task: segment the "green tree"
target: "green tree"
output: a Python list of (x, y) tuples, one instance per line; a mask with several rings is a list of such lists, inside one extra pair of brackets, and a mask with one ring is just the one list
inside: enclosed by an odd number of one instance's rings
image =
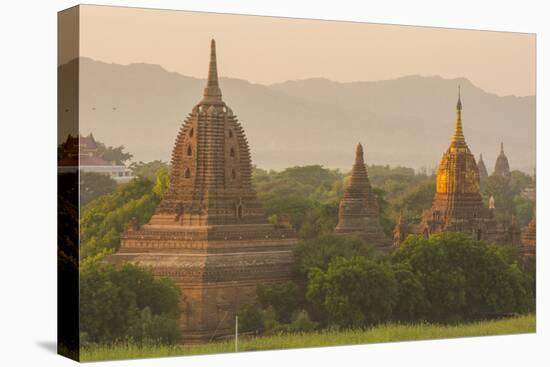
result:
[(106, 146), (103, 142), (96, 141), (98, 149), (98, 154), (105, 160), (110, 162), (114, 162), (118, 165), (122, 165), (133, 157), (133, 155), (127, 152), (124, 152), (124, 146), (120, 146), (116, 147)]
[(115, 190), (117, 186), (116, 182), (110, 177), (106, 175), (98, 173), (92, 172), (81, 172), (79, 176), (80, 176), (80, 204), (84, 205), (97, 198), (103, 195), (109, 194)]
[(316, 269), (312, 270), (309, 275), (307, 298), (318, 307), (325, 310), (331, 322), (344, 327), (364, 327), (389, 320), (397, 299), (397, 284), (391, 269), (388, 264), (374, 262), (363, 257), (356, 256), (348, 259), (344, 258), (337, 258), (329, 264), (327, 271)]
[(430, 181), (414, 187), (409, 190), (401, 197), (399, 198), (395, 204), (395, 211), (402, 214), (404, 220), (410, 223), (420, 223), (422, 212), (425, 209), (431, 206), (435, 191), (435, 181)]
[(271, 307), (274, 311), (276, 320), (281, 323), (290, 323), (294, 312), (303, 304), (303, 296), (298, 287), (294, 282), (285, 282), (285, 283), (266, 285), (259, 285), (257, 288), (257, 297), (259, 302), (264, 308)]
[(153, 182), (147, 179), (138, 178), (126, 184), (118, 186), (112, 194), (102, 196), (90, 202), (81, 209), (80, 230), (81, 256), (82, 258), (99, 253), (106, 249), (111, 250), (117, 250), (120, 244), (120, 235), (132, 220), (136, 220), (140, 226), (149, 220), (160, 201), (160, 196), (153, 192)]
[(141, 161), (137, 162), (133, 162), (129, 167), (132, 171), (135, 177), (144, 178), (151, 180), (155, 180), (157, 176), (157, 172), (161, 169), (166, 169), (168, 172), (168, 165), (166, 162), (157, 160), (145, 163)]
[(82, 261), (80, 272), (80, 327), (87, 341), (93, 342), (108, 343), (123, 339), (131, 339), (138, 342), (150, 340), (165, 342), (172, 342), (178, 339), (178, 332), (177, 321), (180, 314), (179, 303), (179, 290), (171, 280), (167, 278), (156, 279), (151, 273), (135, 265), (129, 264), (118, 267), (104, 262), (105, 252)]
[(361, 239), (354, 237), (348, 237), (332, 235), (327, 235), (317, 238), (300, 241), (294, 250), (295, 258), (295, 262), (298, 272), (305, 278), (312, 269), (318, 268), (324, 271), (328, 268), (329, 263), (338, 257), (344, 257), (349, 258), (355, 256), (362, 256), (375, 259), (378, 255), (374, 247), (368, 244)]
[(423, 236), (410, 236), (392, 255), (392, 262), (397, 263), (407, 263), (424, 288), (429, 306), (426, 313), (431, 320), (439, 322), (451, 322), (511, 312), (519, 312), (527, 309), (520, 304), (530, 304), (534, 298), (520, 286), (523, 282), (516, 279), (526, 276), (519, 269), (515, 270), (518, 266), (516, 262), (508, 263), (513, 257), (505, 254), (501, 248), (482, 242), (472, 240), (469, 236), (457, 233), (432, 234), (428, 239)]
[(338, 221), (338, 202), (327, 204), (320, 204), (316, 205), (305, 212), (304, 219), (299, 232), (299, 237), (306, 239), (310, 239), (331, 234), (333, 233)]
[(393, 310), (392, 319), (401, 322), (417, 322), (426, 318), (427, 312), (429, 308), (429, 303), (426, 297), (426, 293), (424, 287), (419, 278), (412, 270), (410, 266), (406, 263), (399, 263), (394, 265), (392, 269), (397, 285), (397, 300)]
[(264, 326), (264, 322), (263, 317), (260, 311), (256, 306), (252, 305), (243, 305), (237, 313), (239, 324), (239, 330), (242, 332), (255, 332), (263, 330)]

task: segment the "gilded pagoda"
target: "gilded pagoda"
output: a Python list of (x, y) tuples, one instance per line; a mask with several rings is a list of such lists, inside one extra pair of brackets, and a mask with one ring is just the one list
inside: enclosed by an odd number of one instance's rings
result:
[(437, 171), (436, 184), (436, 191), (431, 208), (424, 210), (418, 231), (426, 235), (441, 232), (463, 232), (478, 240), (497, 241), (497, 224), (492, 210), (484, 206), (480, 192), (480, 174), (476, 161), (465, 140), (462, 125), (462, 104), (459, 91), (459, 95), (456, 107), (456, 119), (454, 131), (449, 148), (443, 155)]
[(292, 248), (297, 242), (295, 232), (288, 226), (275, 226), (268, 223), (251, 183), (252, 164), (248, 143), (243, 129), (230, 107), (223, 101), (218, 79), (215, 40), (212, 40), (207, 84), (200, 102), (193, 107), (178, 133), (172, 153), (170, 179), (170, 187), (149, 222), (142, 226), (131, 226), (121, 237), (121, 249), (108, 260), (114, 263), (137, 263), (152, 270), (155, 275), (170, 277), (181, 290), (180, 304), (183, 310), (179, 323), (184, 341), (205, 341), (232, 333), (235, 314), (242, 305), (255, 303), (257, 284), (280, 282), (291, 279), (293, 260)]
[(380, 209), (378, 205), (377, 198), (373, 191), (368, 177), (368, 173), (365, 165), (362, 145), (359, 143), (356, 148), (355, 162), (354, 163), (349, 183), (344, 192), (343, 197), (339, 205), (338, 223), (335, 229), (335, 234), (360, 237), (383, 252), (389, 252), (391, 246), (391, 242), (386, 236), (380, 221)]

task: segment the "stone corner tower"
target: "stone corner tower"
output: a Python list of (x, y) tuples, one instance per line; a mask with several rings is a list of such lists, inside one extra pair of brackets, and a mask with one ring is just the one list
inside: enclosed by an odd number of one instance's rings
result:
[(391, 241), (386, 237), (380, 222), (380, 210), (378, 205), (376, 196), (372, 190), (364, 160), (363, 146), (359, 143), (356, 148), (356, 155), (349, 183), (344, 192), (343, 198), (340, 202), (339, 207), (338, 223), (335, 229), (335, 233), (341, 235), (348, 235), (360, 237), (380, 250), (384, 252), (389, 252), (391, 245)]
[(462, 125), (462, 105), (459, 88), (458, 101), (456, 107), (456, 116), (455, 127), (449, 148), (443, 155), (437, 171), (436, 184), (436, 191), (431, 208), (423, 211), (421, 223), (418, 228), (419, 233), (426, 235), (441, 232), (460, 232), (471, 235), (473, 239), (479, 240), (496, 241), (497, 237), (497, 227), (493, 212), (484, 206), (480, 192), (480, 174), (476, 161), (465, 140)]
[(149, 222), (142, 226), (131, 226), (121, 237), (121, 249), (107, 260), (113, 263), (137, 263), (149, 269), (157, 276), (170, 277), (181, 290), (180, 304), (183, 311), (179, 323), (184, 341), (205, 341), (232, 333), (234, 316), (241, 306), (255, 302), (257, 285), (291, 280), (294, 259), (292, 249), (297, 242), (295, 232), (289, 227), (272, 225), (267, 222), (251, 182), (252, 167), (249, 146), (242, 127), (230, 108), (223, 101), (218, 79), (215, 41), (212, 40), (207, 84), (200, 102), (194, 106), (180, 129), (172, 152), (170, 186)]

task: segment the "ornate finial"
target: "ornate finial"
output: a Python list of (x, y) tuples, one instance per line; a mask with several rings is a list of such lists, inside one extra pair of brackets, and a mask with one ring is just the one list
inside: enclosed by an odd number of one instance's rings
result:
[(364, 164), (364, 153), (363, 148), (361, 143), (358, 143), (357, 148), (356, 146), (356, 151), (355, 164)]
[(210, 59), (208, 75), (207, 85), (204, 90), (202, 102), (205, 103), (218, 103), (222, 102), (221, 96), (222, 98), (221, 90), (219, 86), (217, 67), (216, 46), (215, 41), (213, 38), (211, 41)]
[(465, 145), (465, 139), (463, 133), (462, 125), (461, 116), (462, 105), (460, 95), (460, 85), (459, 88), (459, 92), (457, 106), (457, 114), (455, 128), (452, 139), (452, 146), (456, 147), (458, 145)]
[(461, 111), (462, 109), (461, 97), (460, 88), (460, 84), (458, 87), (458, 98), (457, 105), (456, 107), (457, 111)]

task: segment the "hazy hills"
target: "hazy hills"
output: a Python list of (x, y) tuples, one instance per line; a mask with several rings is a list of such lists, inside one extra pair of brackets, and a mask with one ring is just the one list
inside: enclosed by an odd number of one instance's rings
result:
[[(310, 79), (265, 86), (237, 79), (221, 78), (220, 82), (224, 99), (237, 115), (244, 127), (251, 146), (253, 162), (263, 168), (281, 168), (294, 165), (317, 164), (350, 170), (356, 142), (360, 141), (366, 145), (367, 163), (402, 165), (418, 168), (423, 166), (434, 167), (447, 147), (454, 126), (457, 85), (461, 84), (465, 136), (474, 154), (483, 153), (486, 164), (491, 172), (502, 140), (512, 168), (532, 171), (535, 159), (535, 97), (500, 97), (481, 90), (465, 79), (445, 79), (438, 77), (408, 76), (392, 80), (369, 82), (340, 83), (322, 79)], [(170, 72), (157, 65), (143, 64), (117, 65), (82, 58), (80, 66), (80, 113), (82, 134), (92, 132), (96, 138), (110, 145), (125, 145), (137, 160), (169, 159), (177, 131), (194, 104), (200, 100), (205, 81)], [(59, 110), (62, 119), (76, 118), (68, 106)], [(59, 69), (60, 79), (69, 78), (70, 64)], [(60, 95), (72, 95), (73, 91), (60, 91)]]

